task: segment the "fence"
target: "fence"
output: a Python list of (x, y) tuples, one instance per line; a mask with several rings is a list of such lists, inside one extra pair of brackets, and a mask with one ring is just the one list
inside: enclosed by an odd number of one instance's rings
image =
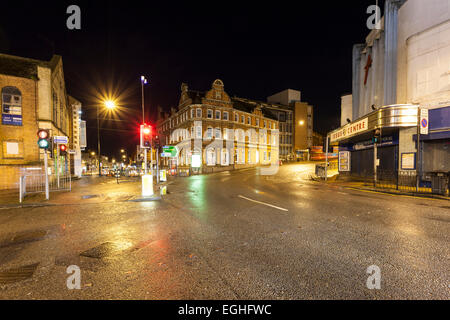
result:
[[(32, 168), (25, 168), (21, 169), (19, 181), (19, 199), (21, 203), (26, 194), (42, 193), (46, 193), (46, 176), (44, 168), (40, 167), (34, 167)], [(69, 172), (65, 174), (54, 174), (48, 175), (48, 192), (57, 191), (71, 191), (71, 176)]]
[(390, 170), (377, 169), (377, 188), (386, 189), (397, 189), (395, 190), (414, 192), (418, 191), (422, 193), (431, 193), (433, 189), (425, 187), (420, 187), (417, 191), (417, 176), (415, 172), (399, 174)]

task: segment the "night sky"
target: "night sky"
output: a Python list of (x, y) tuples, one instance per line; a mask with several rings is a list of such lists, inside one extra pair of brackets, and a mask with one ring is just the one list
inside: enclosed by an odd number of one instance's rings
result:
[[(120, 98), (121, 113), (113, 117), (126, 121), (102, 122), (102, 154), (116, 157), (121, 146), (132, 153), (138, 143), (137, 125), (141, 120), (140, 74), (146, 75), (150, 83), (145, 89), (147, 122), (155, 116), (158, 104), (167, 110), (178, 103), (181, 82), (187, 82), (191, 89), (203, 91), (210, 89), (212, 81), (220, 77), (224, 82), (226, 92), (230, 95), (265, 101), (268, 96), (288, 88), (301, 90), (303, 100), (313, 105), (315, 114), (314, 130), (323, 133), (340, 126), (340, 96), (351, 92), (352, 44), (363, 43), (369, 31), (366, 27), (367, 9), (376, 0), (326, 1), (240, 1), (177, 2), (167, 1), (123, 1), (119, 2), (97, 1), (9, 1), (3, 4), (0, 13), (0, 52), (49, 61), (53, 53), (61, 55), (63, 59), (67, 92), (82, 102), (85, 112), (82, 118), (88, 121), (88, 149), (97, 150), (95, 107), (101, 95), (108, 93)], [(66, 25), (66, 8), (72, 4), (80, 5), (82, 15), (81, 30), (67, 30)]]

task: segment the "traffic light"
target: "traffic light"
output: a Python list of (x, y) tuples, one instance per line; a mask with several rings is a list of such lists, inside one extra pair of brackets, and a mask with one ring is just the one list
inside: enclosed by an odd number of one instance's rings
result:
[(62, 145), (59, 145), (60, 156), (65, 156), (67, 153), (67, 146), (64, 144), (60, 144)]
[(381, 131), (378, 127), (377, 129), (375, 129), (374, 133), (373, 142), (375, 143), (379, 143), (381, 140)]
[(145, 124), (140, 126), (140, 147), (144, 149), (147, 149), (151, 148), (152, 142), (152, 130), (151, 126)]
[(159, 148), (160, 144), (160, 139), (158, 135), (156, 136), (155, 137), (155, 148)]
[(51, 149), (51, 140), (49, 132), (49, 130), (43, 129), (39, 129), (38, 133), (37, 134), (39, 139), (38, 140), (38, 144), (39, 148), (44, 149)]

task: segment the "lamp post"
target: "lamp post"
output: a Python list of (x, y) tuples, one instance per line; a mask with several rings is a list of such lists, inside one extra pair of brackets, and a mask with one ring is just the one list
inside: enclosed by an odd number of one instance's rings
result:
[[(100, 137), (99, 118), (99, 105), (97, 105), (97, 126), (98, 146), (98, 168), (99, 178), (102, 174), (101, 173), (101, 154)], [(110, 110), (114, 109), (116, 107), (115, 102), (111, 100), (108, 100), (104, 102), (105, 107)]]

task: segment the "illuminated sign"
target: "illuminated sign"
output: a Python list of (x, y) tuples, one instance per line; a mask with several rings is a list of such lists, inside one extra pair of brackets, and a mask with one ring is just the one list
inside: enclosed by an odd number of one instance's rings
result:
[(345, 139), (368, 130), (368, 118), (364, 119), (347, 125), (337, 131), (333, 132), (330, 138), (332, 143), (333, 142)]
[(200, 168), (201, 166), (201, 155), (197, 154), (193, 154), (195, 155), (192, 155), (191, 162), (191, 166), (194, 168)]

